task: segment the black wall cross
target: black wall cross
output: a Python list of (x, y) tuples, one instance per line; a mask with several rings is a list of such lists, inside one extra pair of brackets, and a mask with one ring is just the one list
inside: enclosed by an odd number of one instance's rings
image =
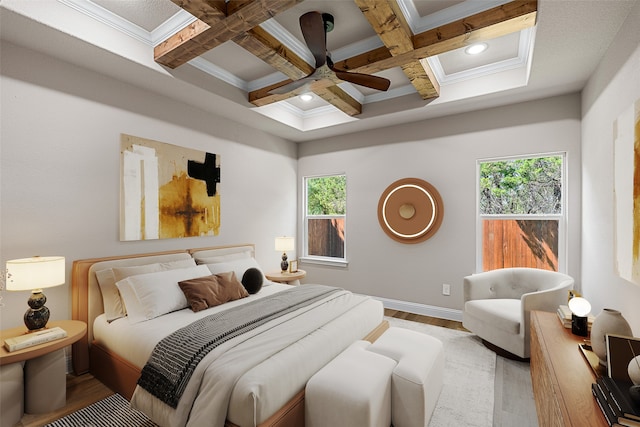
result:
[(204, 164), (193, 160), (188, 160), (188, 175), (193, 178), (202, 180), (206, 183), (208, 196), (216, 196), (216, 184), (220, 182), (220, 168), (216, 166), (216, 154), (206, 153)]

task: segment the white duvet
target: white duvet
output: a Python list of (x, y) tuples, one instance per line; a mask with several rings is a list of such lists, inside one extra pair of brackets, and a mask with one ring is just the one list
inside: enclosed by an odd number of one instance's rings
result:
[[(264, 421), (300, 391), (313, 374), (355, 340), (363, 337), (382, 321), (383, 312), (381, 303), (372, 299), (343, 291), (266, 324), (220, 346), (207, 355), (196, 369), (176, 409), (171, 408), (138, 386), (131, 401), (132, 406), (148, 415), (152, 420), (162, 426), (223, 426), (226, 419), (241, 427), (254, 426)], [(264, 287), (257, 295), (197, 313), (187, 309), (172, 313), (153, 320), (133, 325), (122, 319), (107, 324), (104, 320), (97, 319), (94, 329), (96, 339), (139, 367), (143, 367), (156, 344), (165, 336), (193, 321), (219, 311), (290, 288), (286, 285), (274, 284)]]

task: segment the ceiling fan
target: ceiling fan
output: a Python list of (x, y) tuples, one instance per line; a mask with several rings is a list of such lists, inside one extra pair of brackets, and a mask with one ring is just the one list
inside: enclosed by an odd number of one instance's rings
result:
[(344, 81), (371, 88), (382, 91), (386, 91), (390, 87), (390, 82), (388, 79), (372, 75), (345, 71), (335, 68), (330, 56), (326, 49), (326, 34), (334, 29), (334, 18), (331, 14), (312, 11), (302, 15), (299, 20), (303, 36), (308, 47), (315, 59), (315, 70), (305, 77), (270, 91), (271, 94), (284, 94), (316, 81), (326, 78), (332, 79), (334, 77)]

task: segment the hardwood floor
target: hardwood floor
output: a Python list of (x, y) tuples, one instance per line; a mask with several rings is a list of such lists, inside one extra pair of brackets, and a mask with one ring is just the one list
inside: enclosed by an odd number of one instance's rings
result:
[(390, 317), (411, 321), (438, 326), (461, 331), (470, 332), (463, 327), (461, 322), (456, 321), (437, 318), (416, 314), (396, 310), (386, 309), (384, 311), (384, 315)]

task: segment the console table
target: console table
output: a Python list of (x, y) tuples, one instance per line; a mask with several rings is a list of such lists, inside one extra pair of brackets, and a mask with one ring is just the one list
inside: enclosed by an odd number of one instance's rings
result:
[(531, 334), (531, 377), (539, 424), (541, 427), (552, 426), (564, 427), (569, 426), (580, 427), (608, 425), (591, 391), (591, 384), (595, 382), (595, 375), (578, 347), (584, 338), (572, 334), (571, 330), (563, 327), (556, 313), (532, 311), (530, 328)]

